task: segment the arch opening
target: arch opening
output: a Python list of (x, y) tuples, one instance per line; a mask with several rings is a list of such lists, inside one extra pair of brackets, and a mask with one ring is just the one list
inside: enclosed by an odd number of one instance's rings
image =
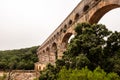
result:
[(83, 9), (83, 12), (87, 11), (89, 9), (89, 5), (85, 5)]
[(68, 24), (71, 25), (72, 25), (72, 20), (70, 19)]
[(95, 12), (89, 20), (89, 23), (94, 24), (94, 23), (98, 23), (101, 18), (107, 13), (113, 9), (118, 8), (120, 7), (120, 5), (115, 4), (112, 4), (104, 6)]
[(38, 66), (38, 70), (40, 71), (41, 70), (41, 66)]
[(49, 51), (50, 50), (48, 46), (46, 49), (46, 51)]
[(120, 20), (119, 22), (120, 18), (120, 14), (119, 16), (120, 10), (120, 8), (116, 8), (112, 10), (107, 13), (102, 17), (98, 23), (101, 24), (105, 24), (108, 29), (114, 32), (115, 31), (119, 31), (120, 33)]
[(72, 37), (73, 39), (74, 34), (73, 36), (73, 33), (69, 33), (65, 34), (65, 35), (62, 40), (62, 48), (66, 49), (67, 47), (67, 45), (70, 41)]
[(76, 13), (74, 20), (78, 20), (80, 15), (78, 14), (80, 13)]
[(43, 50), (43, 53), (45, 53), (45, 50)]

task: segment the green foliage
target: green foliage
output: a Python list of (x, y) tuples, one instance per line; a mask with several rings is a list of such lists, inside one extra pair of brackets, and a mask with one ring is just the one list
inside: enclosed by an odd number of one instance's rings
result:
[(71, 70), (69, 69), (68, 71), (64, 65), (63, 67), (60, 71), (58, 75), (58, 80), (68, 80), (70, 78)]
[[(70, 42), (67, 47), (67, 50), (62, 54), (64, 54), (62, 60), (57, 60), (56, 65), (53, 70), (56, 70), (56, 73), (55, 71), (51, 71), (52, 69), (48, 69), (44, 72), (45, 74), (43, 75), (47, 76), (45, 80), (49, 78), (49, 80), (87, 80), (120, 80), (120, 76), (119, 78), (120, 72), (120, 32), (112, 32), (107, 29), (105, 25), (99, 24), (98, 25), (96, 24), (91, 25), (87, 23), (81, 23), (80, 25), (79, 23), (75, 29), (76, 34), (75, 36)], [(51, 73), (53, 77), (50, 79)], [(49, 72), (45, 73), (48, 70), (50, 71), (51, 72)], [(87, 66), (89, 68), (84, 68)], [(43, 76), (41, 77), (43, 78)], [(98, 67), (99, 66), (101, 67)], [(57, 77), (59, 78), (56, 78)]]
[(58, 73), (55, 67), (50, 64), (48, 64), (47, 67), (47, 69), (41, 72), (41, 74), (39, 80), (55, 80), (57, 78), (57, 74), (55, 73)]
[(63, 59), (61, 60), (57, 60), (56, 63), (56, 69), (58, 73), (60, 69), (65, 65), (65, 61)]
[(79, 69), (80, 69), (86, 66), (87, 65), (91, 64), (90, 63), (89, 59), (87, 58), (85, 54), (81, 54), (77, 56), (76, 59), (76, 68)]
[[(76, 34), (74, 38), (73, 38), (68, 46), (66, 52), (65, 50), (63, 58), (66, 64), (69, 64), (65, 67), (75, 68), (79, 68), (79, 69), (83, 67), (88, 66), (89, 69), (94, 70), (97, 66), (101, 66), (104, 70), (108, 72), (113, 72), (111, 71), (117, 72), (120, 76), (120, 32), (114, 32), (114, 33), (108, 30), (105, 25), (100, 24), (96, 25), (96, 24), (91, 25), (87, 23), (80, 23), (82, 24), (78, 24), (76, 28), (75, 27)], [(84, 59), (84, 60), (82, 59), (83, 57), (81, 57), (78, 59), (76, 58), (80, 56), (80, 55), (84, 55)], [(113, 67), (112, 69), (110, 68)]]
[[(106, 64), (104, 65), (105, 69), (107, 72), (112, 72), (110, 71), (117, 72), (120, 76), (120, 32), (115, 32), (113, 33), (109, 36), (107, 42), (106, 40), (106, 45), (104, 51), (105, 58)], [(106, 65), (108, 64), (111, 66)], [(111, 68), (112, 66), (112, 70)]]
[(29, 70), (34, 69), (34, 63), (37, 62), (38, 59), (37, 58), (36, 50), (38, 47), (37, 46), (35, 47), (27, 48), (18, 50), (14, 50), (0, 51), (0, 69), (3, 70), (14, 69), (18, 69)]
[(32, 80), (40, 80), (36, 78), (35, 78)]
[(98, 67), (93, 71), (89, 70), (87, 67), (80, 69), (82, 70), (76, 69), (71, 69), (67, 70), (65, 67), (65, 65), (60, 71), (58, 75), (58, 79), (56, 80), (120, 80), (119, 74), (118, 76), (116, 73), (108, 73), (108, 74), (103, 70), (99, 67)]

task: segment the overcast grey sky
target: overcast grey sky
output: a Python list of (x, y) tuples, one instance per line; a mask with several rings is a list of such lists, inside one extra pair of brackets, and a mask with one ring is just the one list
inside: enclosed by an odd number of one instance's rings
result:
[[(0, 0), (0, 50), (16, 49), (28, 47), (35, 46), (42, 44), (45, 39), (55, 30), (58, 26), (68, 15), (81, 0)], [(104, 16), (99, 23), (102, 23), (108, 25), (110, 30), (115, 30), (115, 29), (120, 31), (120, 9), (116, 9), (111, 11)]]

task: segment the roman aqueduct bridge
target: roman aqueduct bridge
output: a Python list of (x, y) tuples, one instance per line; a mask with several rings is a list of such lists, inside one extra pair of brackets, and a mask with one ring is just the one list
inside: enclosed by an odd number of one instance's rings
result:
[(35, 63), (35, 70), (39, 71), (44, 69), (45, 67), (48, 63), (55, 64), (56, 59), (61, 59), (64, 51), (65, 51), (66, 47), (68, 43), (68, 41), (71, 36), (71, 35), (75, 35), (74, 29), (77, 24), (80, 23), (84, 22), (88, 22), (92, 24), (94, 23), (98, 23), (99, 20), (108, 12), (113, 9), (118, 8), (120, 7), (120, 0), (82, 0), (74, 9), (67, 17), (58, 27), (43, 43), (38, 49), (37, 56), (38, 54), (39, 62)]

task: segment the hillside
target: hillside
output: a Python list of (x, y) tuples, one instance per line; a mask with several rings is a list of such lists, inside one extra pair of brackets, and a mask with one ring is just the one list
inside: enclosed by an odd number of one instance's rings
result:
[(21, 49), (13, 50), (0, 51), (0, 69), (3, 70), (8, 70), (12, 69), (16, 70), (20, 69), (21, 70), (30, 70), (34, 69), (34, 63), (37, 62), (38, 58), (37, 57), (36, 50), (38, 47), (39, 46), (35, 46), (33, 47)]

